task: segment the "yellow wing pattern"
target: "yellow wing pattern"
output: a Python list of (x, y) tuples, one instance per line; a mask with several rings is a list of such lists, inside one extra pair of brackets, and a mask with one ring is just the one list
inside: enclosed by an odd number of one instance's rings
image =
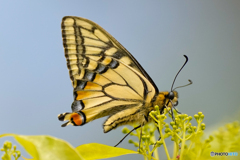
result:
[(105, 133), (118, 126), (133, 122), (145, 123), (148, 113), (153, 109), (152, 107), (154, 102), (158, 97), (158, 89), (152, 80), (140, 65), (130, 53), (106, 31), (94, 22), (83, 18), (69, 16), (62, 19), (62, 30), (63, 44), (71, 81), (74, 88), (74, 101), (72, 104), (72, 113), (64, 113), (59, 115), (59, 120), (69, 120), (63, 126), (70, 124), (77, 125), (82, 125), (100, 117), (109, 116), (103, 125)]

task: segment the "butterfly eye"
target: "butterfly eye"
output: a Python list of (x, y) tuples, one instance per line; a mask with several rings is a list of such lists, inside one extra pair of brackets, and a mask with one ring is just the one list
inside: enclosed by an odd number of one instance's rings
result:
[(171, 91), (168, 96), (169, 99), (172, 100), (174, 99), (174, 93)]

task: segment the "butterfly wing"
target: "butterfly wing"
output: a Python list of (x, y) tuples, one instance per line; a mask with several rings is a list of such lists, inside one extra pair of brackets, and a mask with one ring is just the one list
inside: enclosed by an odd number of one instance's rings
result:
[(70, 76), (74, 90), (74, 101), (72, 105), (72, 109), (73, 113), (65, 113), (59, 115), (59, 120), (70, 120), (65, 124), (82, 125), (95, 119), (106, 116), (110, 116), (104, 124), (104, 132), (107, 132), (119, 125), (144, 119), (143, 115), (148, 114), (146, 105), (150, 104), (153, 98), (158, 92), (157, 87), (149, 76), (131, 54), (105, 30), (95, 23), (86, 19), (78, 17), (67, 16), (62, 19), (62, 33), (64, 49)]

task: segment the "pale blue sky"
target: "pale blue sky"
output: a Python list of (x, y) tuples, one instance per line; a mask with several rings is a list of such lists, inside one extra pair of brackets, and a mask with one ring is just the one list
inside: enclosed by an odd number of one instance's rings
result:
[[(62, 17), (67, 15), (83, 17), (92, 20), (104, 28), (112, 35), (126, 48), (130, 51), (150, 75), (160, 90), (170, 90), (173, 79), (178, 70), (185, 61), (183, 54), (189, 55), (189, 62), (178, 77), (175, 86), (186, 84), (188, 79), (193, 80), (193, 85), (178, 90), (180, 96), (178, 110), (191, 116), (201, 110), (205, 115), (206, 130), (217, 124), (227, 122), (229, 117), (235, 117), (240, 107), (238, 100), (240, 93), (240, 31), (240, 0), (203, 0), (199, 1), (185, 0), (160, 1), (155, 0), (149, 1), (137, 0), (99, 1), (95, 0), (83, 1), (76, 0), (68, 1), (61, 0), (43, 1), (11, 0), (13, 1), (1, 1), (0, 10), (0, 71), (1, 75), (0, 92), (1, 100), (0, 104), (1, 118), (0, 124), (1, 130), (0, 134), (5, 133), (14, 133), (26, 135), (42, 135), (46, 134), (66, 140), (74, 146), (86, 143), (96, 142), (114, 146), (122, 137), (121, 127), (104, 135), (102, 128), (102, 124), (105, 118), (97, 120), (81, 127), (75, 127), (69, 126), (65, 128), (59, 127), (62, 123), (58, 121), (57, 114), (69, 111), (72, 101), (72, 88), (67, 69), (63, 50), (60, 25)], [(126, 140), (119, 147), (134, 149)], [(142, 156), (129, 156), (125, 159), (138, 159)], [(1, 146), (6, 139), (0, 139)]]

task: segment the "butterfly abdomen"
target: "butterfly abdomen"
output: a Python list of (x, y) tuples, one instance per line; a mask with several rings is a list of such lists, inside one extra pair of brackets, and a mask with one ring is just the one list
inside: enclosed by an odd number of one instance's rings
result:
[(139, 104), (139, 105), (123, 110), (119, 112), (118, 112), (112, 116), (111, 116), (105, 121), (103, 125), (104, 133), (106, 133), (117, 127), (122, 125), (134, 123), (143, 124), (147, 123), (147, 122), (146, 118), (149, 112), (150, 107), (148, 106), (143, 106), (143, 104)]

